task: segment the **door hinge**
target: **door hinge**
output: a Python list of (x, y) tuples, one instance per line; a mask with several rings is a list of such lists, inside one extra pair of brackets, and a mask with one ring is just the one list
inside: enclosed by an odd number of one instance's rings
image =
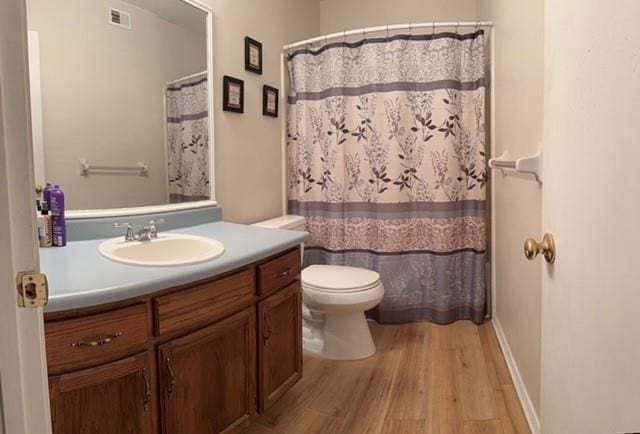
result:
[(17, 278), (17, 302), (19, 307), (31, 308), (44, 307), (48, 302), (48, 282), (45, 274), (34, 272), (19, 272)]

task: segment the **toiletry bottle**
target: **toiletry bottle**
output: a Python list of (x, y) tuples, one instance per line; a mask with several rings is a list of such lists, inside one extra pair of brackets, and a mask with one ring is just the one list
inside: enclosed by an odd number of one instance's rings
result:
[(51, 183), (46, 183), (46, 184), (43, 190), (43, 200), (47, 205), (48, 209), (51, 209), (51, 203), (50, 196), (51, 192), (54, 188)]
[(66, 232), (65, 211), (64, 194), (59, 185), (55, 185), (53, 190), (51, 191), (50, 195), (52, 222), (53, 245), (57, 247), (61, 247), (66, 245)]
[(45, 225), (44, 216), (39, 213), (41, 212), (36, 212), (37, 220), (36, 218), (37, 224), (37, 236), (39, 245), (42, 247), (44, 242), (45, 242)]
[(40, 247), (51, 247), (53, 242), (52, 233), (52, 221), (51, 216), (48, 211), (46, 203), (41, 204), (41, 211), (38, 217), (38, 231), (39, 243)]

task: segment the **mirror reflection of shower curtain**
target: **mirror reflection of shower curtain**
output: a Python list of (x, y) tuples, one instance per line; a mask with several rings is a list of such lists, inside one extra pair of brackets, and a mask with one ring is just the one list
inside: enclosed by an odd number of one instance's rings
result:
[(444, 33), (373, 38), (353, 43), (334, 42), (317, 49), (300, 49), (288, 55), (290, 90), (288, 100), (287, 151), (289, 212), (304, 216), (311, 238), (305, 245), (305, 262), (358, 266), (378, 271), (385, 287), (385, 298), (371, 316), (386, 323), (428, 320), (443, 324), (466, 318), (478, 323), (485, 319), (487, 297), (485, 273), (486, 242), (485, 223), (485, 198), (487, 175), (485, 165), (485, 70), (483, 30), (468, 34)]
[(208, 86), (206, 74), (203, 78), (197, 78), (187, 82), (171, 84), (166, 89), (167, 170), (168, 178), (169, 199), (170, 203), (190, 202), (210, 199), (210, 190), (208, 108)]

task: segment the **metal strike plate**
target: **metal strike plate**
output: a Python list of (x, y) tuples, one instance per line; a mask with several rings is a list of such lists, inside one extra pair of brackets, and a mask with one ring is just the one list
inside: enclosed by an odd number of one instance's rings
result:
[(48, 282), (45, 274), (32, 272), (20, 272), (17, 277), (17, 297), (18, 307), (32, 308), (43, 307), (48, 303)]

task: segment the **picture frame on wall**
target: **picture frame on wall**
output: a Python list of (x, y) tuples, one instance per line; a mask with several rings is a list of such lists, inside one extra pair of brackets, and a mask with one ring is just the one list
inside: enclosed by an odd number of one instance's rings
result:
[(277, 118), (279, 109), (279, 90), (276, 88), (267, 85), (263, 85), (263, 115), (272, 117)]
[(230, 76), (223, 76), (223, 110), (239, 113), (244, 113), (244, 81)]
[(245, 70), (247, 70), (261, 75), (263, 70), (263, 54), (262, 43), (258, 41), (247, 36), (245, 39)]

